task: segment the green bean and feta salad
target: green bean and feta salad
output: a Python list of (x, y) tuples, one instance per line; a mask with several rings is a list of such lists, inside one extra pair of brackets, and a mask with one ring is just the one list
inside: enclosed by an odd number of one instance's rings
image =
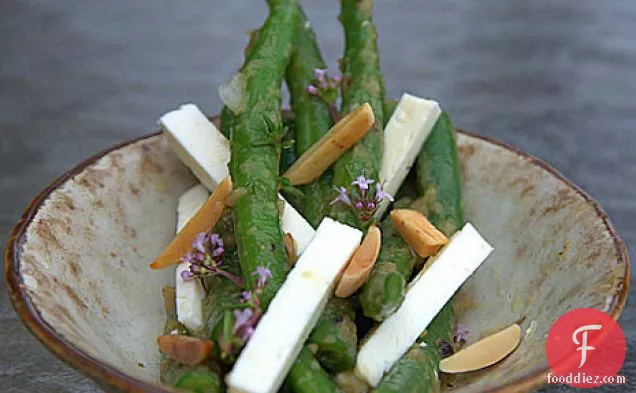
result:
[[(451, 297), (493, 250), (462, 213), (460, 171), (455, 132), (448, 115), (436, 101), (405, 93), (398, 102), (386, 98), (380, 65), (372, 0), (340, 0), (340, 19), (344, 28), (345, 46), (339, 72), (328, 71), (308, 17), (297, 0), (266, 0), (270, 12), (262, 27), (252, 32), (242, 67), (218, 89), (224, 104), (217, 124), (213, 123), (193, 104), (184, 105), (158, 120), (171, 147), (200, 183), (182, 195), (178, 202), (178, 221), (174, 240), (150, 266), (155, 269), (176, 266), (174, 286), (163, 289), (167, 317), (163, 335), (156, 340), (162, 357), (161, 381), (185, 392), (297, 393), (364, 392), (438, 392), (441, 384), (439, 362), (459, 349), (467, 340), (468, 330), (455, 322)], [(291, 111), (282, 110), (282, 84), (289, 88)]]

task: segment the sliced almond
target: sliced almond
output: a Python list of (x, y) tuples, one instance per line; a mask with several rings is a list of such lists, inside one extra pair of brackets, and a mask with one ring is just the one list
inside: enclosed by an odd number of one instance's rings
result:
[(293, 165), (287, 170), (283, 176), (289, 180), (292, 185), (308, 184), (312, 182), (322, 175), (332, 164), (369, 131), (375, 120), (373, 112), (371, 107), (368, 103), (364, 103), (339, 121), (318, 141), (309, 149), (299, 157)]
[(170, 358), (187, 365), (195, 365), (203, 362), (209, 355), (213, 347), (213, 342), (209, 340), (205, 340), (189, 336), (174, 334), (170, 334), (157, 337), (157, 342), (160, 350)]
[(421, 213), (415, 210), (409, 209), (394, 209), (391, 213), (391, 220), (396, 230), (401, 236), (413, 249), (420, 257), (425, 257), (435, 255), (443, 245), (447, 244), (449, 240), (445, 235), (429, 222), (429, 220)]
[(337, 286), (335, 293), (336, 297), (345, 298), (350, 296), (354, 293), (365, 283), (371, 272), (379, 254), (381, 243), (381, 230), (376, 226), (371, 224), (363, 241), (352, 256), (350, 261), (345, 269)]
[(226, 179), (221, 182), (205, 203), (187, 223), (183, 228), (157, 258), (149, 266), (154, 269), (160, 269), (177, 264), (180, 258), (186, 254), (192, 247), (192, 243), (198, 233), (209, 231), (217, 222), (221, 217), (226, 206), (227, 199), (232, 190), (232, 182), (228, 176)]
[(444, 359), (440, 363), (440, 370), (446, 373), (460, 373), (476, 371), (492, 365), (502, 360), (516, 349), (520, 343), (521, 335), (520, 325), (514, 324), (498, 332), (480, 340), (449, 357)]
[(288, 259), (288, 263), (290, 267), (294, 265), (298, 257), (297, 252), (297, 246), (295, 241), (291, 233), (285, 233), (284, 237), (285, 249)]

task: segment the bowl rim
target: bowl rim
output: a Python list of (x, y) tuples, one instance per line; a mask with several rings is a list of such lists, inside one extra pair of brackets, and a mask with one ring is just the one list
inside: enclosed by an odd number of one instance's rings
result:
[[(112, 366), (102, 362), (63, 338), (42, 317), (23, 286), (20, 274), (20, 249), (27, 229), (42, 204), (52, 192), (68, 180), (114, 150), (160, 135), (163, 131), (154, 132), (113, 145), (87, 158), (54, 180), (33, 198), (9, 236), (5, 253), (5, 278), (13, 307), (27, 329), (51, 352), (58, 358), (104, 387), (109, 387), (124, 392), (141, 392), (166, 393), (175, 391), (168, 386), (138, 379), (127, 374)], [(575, 191), (594, 208), (596, 216), (601, 219), (608, 233), (613, 240), (619, 262), (625, 266), (624, 281), (619, 291), (614, 295), (609, 313), (617, 321), (626, 304), (630, 282), (630, 264), (626, 244), (614, 227), (609, 217), (602, 207), (586, 192), (544, 161), (497, 139), (457, 128), (457, 133), (495, 145), (511, 152), (546, 171)], [(550, 371), (550, 367), (521, 377), (517, 380), (492, 391), (498, 393), (527, 392), (545, 384), (547, 375)], [(218, 122), (218, 116), (210, 119)]]

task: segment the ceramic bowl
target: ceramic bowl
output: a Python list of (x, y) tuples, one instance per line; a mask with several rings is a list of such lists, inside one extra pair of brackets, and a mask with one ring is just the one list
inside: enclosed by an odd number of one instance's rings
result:
[[(15, 309), (31, 332), (53, 353), (109, 390), (135, 392), (166, 392), (171, 390), (158, 382), (159, 354), (155, 342), (165, 323), (160, 288), (173, 284), (173, 271), (149, 271), (148, 264), (174, 236), (177, 197), (197, 182), (171, 151), (159, 132), (113, 147), (86, 160), (48, 186), (33, 200), (11, 235), (7, 249), (5, 273)], [(458, 320), (469, 328), (471, 342), (521, 319), (523, 337), (520, 347), (499, 365), (455, 379), (453, 392), (527, 392), (543, 384), (549, 368), (545, 354), (545, 340), (550, 327), (559, 316), (574, 308), (589, 307), (603, 310), (617, 319), (625, 304), (629, 282), (629, 263), (625, 245), (598, 204), (547, 164), (500, 142), (461, 130), (458, 135), (466, 216), (495, 248), (494, 252), (454, 298)]]

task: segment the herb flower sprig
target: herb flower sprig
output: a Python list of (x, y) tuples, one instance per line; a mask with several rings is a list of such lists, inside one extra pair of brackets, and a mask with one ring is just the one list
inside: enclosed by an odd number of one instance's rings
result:
[(307, 93), (317, 97), (326, 103), (333, 119), (336, 123), (340, 118), (340, 114), (336, 108), (336, 104), (339, 94), (339, 88), (343, 78), (338, 73), (332, 76), (328, 76), (327, 69), (322, 69), (316, 68), (314, 71), (314, 78), (313, 83), (308, 85), (306, 88)]
[(199, 232), (196, 236), (192, 244), (192, 250), (188, 252), (185, 256), (181, 258), (180, 262), (189, 264), (189, 268), (181, 272), (181, 279), (185, 281), (190, 281), (200, 279), (205, 276), (210, 276), (219, 275), (229, 279), (239, 286), (243, 286), (243, 280), (222, 268), (223, 264), (223, 257), (225, 252), (223, 239), (216, 233), (207, 234), (204, 232)]
[[(338, 196), (330, 202), (330, 205), (343, 204), (355, 210), (363, 222), (369, 221), (374, 216), (380, 205), (385, 199), (394, 202), (393, 196), (385, 192), (381, 184), (372, 179), (367, 179), (363, 173), (352, 182), (349, 187), (341, 186), (337, 188)], [(371, 187), (374, 183), (376, 187)]]
[(253, 274), (257, 276), (256, 285), (253, 291), (245, 290), (240, 293), (239, 306), (232, 313), (234, 321), (233, 325), (225, 325), (223, 333), (219, 343), (222, 358), (231, 361), (235, 358), (238, 353), (251, 337), (255, 330), (257, 324), (264, 313), (261, 303), (261, 298), (268, 281), (272, 276), (271, 270), (264, 266), (258, 266)]

